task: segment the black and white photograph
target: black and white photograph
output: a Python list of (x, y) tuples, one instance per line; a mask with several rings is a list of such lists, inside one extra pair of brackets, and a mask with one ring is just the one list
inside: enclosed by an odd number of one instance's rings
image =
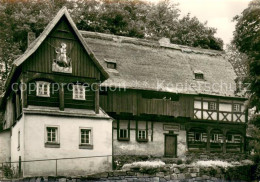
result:
[(117, 182), (260, 182), (260, 0), (0, 0), (0, 182), (83, 182), (94, 181)]

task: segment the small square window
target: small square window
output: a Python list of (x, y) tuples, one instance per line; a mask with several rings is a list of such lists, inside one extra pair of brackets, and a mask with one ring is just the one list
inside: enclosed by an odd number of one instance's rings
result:
[(37, 81), (39, 82), (36, 82), (37, 90), (36, 95), (42, 97), (50, 97), (50, 83), (41, 81)]
[(119, 138), (122, 139), (128, 139), (128, 130), (126, 129), (120, 129), (119, 132)]
[(217, 103), (215, 102), (209, 102), (208, 109), (211, 110), (217, 110)]
[(73, 85), (73, 99), (78, 100), (85, 100), (85, 87), (82, 85)]
[(233, 104), (233, 111), (236, 112), (241, 112), (241, 105), (239, 104)]
[(146, 140), (147, 138), (146, 134), (146, 130), (138, 130), (138, 139), (142, 140)]
[(195, 73), (195, 79), (198, 80), (203, 80), (204, 78), (204, 77), (203, 73)]

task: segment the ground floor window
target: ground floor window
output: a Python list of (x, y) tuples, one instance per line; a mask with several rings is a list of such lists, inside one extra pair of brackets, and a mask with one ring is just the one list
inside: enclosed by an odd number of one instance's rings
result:
[(202, 133), (196, 132), (195, 131), (194, 137), (194, 141), (202, 141)]
[(91, 130), (87, 129), (81, 129), (81, 144), (90, 144), (90, 136)]
[(119, 138), (122, 139), (127, 139), (128, 137), (128, 130), (126, 129), (119, 129)]
[(93, 131), (92, 128), (80, 128), (80, 141), (79, 148), (82, 149), (92, 149), (93, 147), (93, 133), (92, 135)]
[(142, 139), (140, 140), (144, 139), (143, 140), (147, 139), (146, 134), (146, 130), (138, 130), (138, 139)]
[(130, 120), (121, 120), (119, 121), (118, 119), (117, 124), (117, 132), (118, 132), (117, 134), (118, 140), (125, 141), (129, 141), (130, 137)]
[(237, 134), (227, 134), (227, 143), (241, 143), (241, 135)]
[(57, 143), (58, 142), (57, 138), (58, 132), (58, 128), (56, 127), (47, 127), (47, 142), (53, 143)]
[(54, 148), (59, 147), (59, 126), (46, 126), (46, 132), (45, 147), (52, 147)]

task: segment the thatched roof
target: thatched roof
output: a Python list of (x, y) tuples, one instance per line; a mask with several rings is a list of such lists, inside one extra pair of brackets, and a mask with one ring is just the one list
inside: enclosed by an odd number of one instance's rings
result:
[[(141, 39), (118, 36), (107, 34), (96, 33), (92, 32), (80, 31), (84, 38), (86, 43), (104, 68), (109, 74), (109, 78), (101, 86), (114, 87), (124, 87), (131, 89), (153, 90), (170, 92), (188, 94), (201, 94), (236, 97), (234, 93), (235, 87), (235, 81), (236, 75), (230, 63), (224, 57), (223, 52), (194, 48), (167, 43), (168, 42), (163, 40), (158, 42)], [(116, 63), (116, 70), (107, 68), (107, 63), (109, 59), (112, 62)], [(195, 80), (195, 73), (204, 73), (204, 80)], [(225, 89), (226, 88), (221, 89), (221, 82), (223, 88), (226, 85), (231, 88)]]

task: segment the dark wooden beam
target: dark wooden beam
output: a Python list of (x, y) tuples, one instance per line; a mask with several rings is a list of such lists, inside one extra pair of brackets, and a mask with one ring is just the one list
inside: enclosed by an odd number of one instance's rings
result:
[(64, 87), (62, 83), (60, 84), (59, 85), (59, 109), (62, 111), (64, 111), (64, 104), (65, 106), (64, 99)]
[(97, 84), (95, 84), (95, 110), (96, 114), (99, 114), (99, 85)]
[(154, 122), (152, 120), (151, 122), (151, 133), (152, 131), (151, 136), (151, 141), (153, 141), (153, 135), (154, 131), (153, 130), (154, 126)]

